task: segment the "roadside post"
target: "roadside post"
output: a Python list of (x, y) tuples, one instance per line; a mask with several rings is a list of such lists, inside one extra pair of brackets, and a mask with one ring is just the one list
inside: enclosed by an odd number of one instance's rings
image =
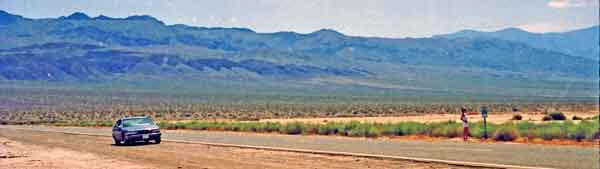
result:
[(488, 138), (487, 130), (487, 126), (486, 119), (488, 116), (488, 111), (486, 106), (484, 106), (480, 108), (480, 111), (482, 115), (484, 122), (484, 134), (483, 138), (486, 139)]

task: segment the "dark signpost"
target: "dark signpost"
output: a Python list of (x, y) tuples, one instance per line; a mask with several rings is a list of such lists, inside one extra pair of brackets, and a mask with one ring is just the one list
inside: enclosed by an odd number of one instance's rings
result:
[(487, 130), (487, 126), (486, 119), (488, 116), (488, 111), (486, 106), (484, 106), (480, 108), (480, 111), (482, 115), (484, 122), (484, 133), (483, 138), (486, 139), (488, 138)]

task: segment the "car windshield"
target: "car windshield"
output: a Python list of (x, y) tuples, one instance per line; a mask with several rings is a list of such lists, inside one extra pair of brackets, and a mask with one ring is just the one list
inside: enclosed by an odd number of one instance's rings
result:
[(153, 123), (153, 121), (149, 118), (133, 118), (131, 119), (125, 119), (123, 122), (123, 126), (125, 127), (129, 127), (139, 125), (152, 125)]

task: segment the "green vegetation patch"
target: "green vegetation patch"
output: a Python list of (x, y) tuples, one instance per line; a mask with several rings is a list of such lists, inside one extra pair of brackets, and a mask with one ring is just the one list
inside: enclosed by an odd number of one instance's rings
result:
[[(170, 129), (174, 130), (178, 129), (201, 130), (246, 132), (269, 133), (276, 133), (294, 135), (335, 135), (353, 137), (377, 137), (386, 136), (390, 137), (399, 136), (417, 135), (435, 137), (446, 137), (451, 138), (463, 136), (463, 129), (462, 124), (454, 121), (434, 122), (430, 123), (408, 122), (386, 123), (368, 123), (356, 121), (344, 122), (313, 123), (297, 122), (284, 123), (274, 122), (262, 122), (254, 121), (250, 122), (230, 121), (226, 122), (210, 121), (200, 121), (170, 122), (162, 121), (157, 124), (164, 129)], [(545, 140), (562, 139), (567, 139), (579, 141), (597, 139), (599, 135), (598, 130), (598, 118), (593, 118), (593, 120), (587, 119), (579, 120), (576, 122), (570, 120), (558, 121), (553, 121), (542, 123), (534, 123), (527, 121), (514, 121), (501, 124), (488, 123), (485, 130), (482, 122), (469, 123), (470, 130), (469, 135), (475, 138), (483, 138), (485, 131), (487, 131), (489, 138), (499, 141), (513, 141), (519, 138), (540, 138)], [(53, 125), (60, 125), (90, 127), (108, 127), (112, 126), (112, 122), (108, 121), (84, 121), (76, 123), (56, 123)]]

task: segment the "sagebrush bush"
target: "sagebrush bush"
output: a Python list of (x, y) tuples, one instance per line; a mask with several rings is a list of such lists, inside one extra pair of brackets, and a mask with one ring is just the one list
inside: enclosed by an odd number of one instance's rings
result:
[(577, 116), (573, 116), (572, 119), (573, 120), (583, 120), (583, 118)]
[(381, 131), (377, 128), (373, 126), (371, 126), (367, 128), (366, 131), (365, 136), (368, 137), (380, 137), (381, 135)]
[(390, 123), (383, 125), (382, 130), (382, 135), (389, 136), (400, 136), (401, 134), (400, 130), (400, 126), (399, 125), (389, 124)]
[(281, 124), (280, 123), (272, 122), (267, 122), (265, 125), (263, 130), (266, 132), (276, 132), (280, 130), (281, 126)]
[(565, 115), (561, 112), (553, 112), (549, 114), (548, 114), (552, 119), (553, 120), (565, 120), (567, 119)]
[(317, 133), (321, 135), (335, 135), (339, 133), (339, 129), (341, 129), (343, 128), (343, 124), (338, 123), (328, 122), (328, 123), (320, 125), (318, 125), (318, 129)]
[(429, 125), (423, 123), (413, 122), (401, 122), (397, 123), (392, 123), (384, 124), (382, 128), (383, 128), (382, 134), (384, 135), (391, 136), (395, 136), (416, 135), (425, 135), (429, 133), (427, 130)]
[(348, 136), (353, 137), (377, 137), (381, 136), (381, 133), (375, 126), (366, 124), (368, 125), (364, 125), (358, 126), (349, 130), (348, 132)]
[(462, 125), (453, 121), (448, 121), (450, 122), (432, 123), (431, 130), (431, 136), (438, 137), (447, 137), (451, 138), (455, 137), (462, 136), (463, 130), (463, 129)]
[(398, 124), (399, 130), (399, 135), (424, 135), (429, 133), (429, 129), (430, 129), (429, 125), (423, 123), (413, 122), (402, 122)]
[(520, 136), (530, 138), (535, 138), (536, 136), (534, 132), (533, 132), (536, 128), (536, 124), (528, 121), (524, 121), (526, 122), (520, 122), (516, 123), (516, 126), (519, 132)]
[(160, 128), (165, 129), (176, 129), (174, 124), (169, 122), (163, 121), (161, 121), (157, 124)]
[(569, 139), (573, 139), (579, 141), (581, 141), (585, 139), (594, 139), (596, 132), (598, 132), (598, 123), (590, 122), (592, 121), (582, 120), (578, 125), (570, 127), (568, 132), (567, 132), (569, 135)]
[(554, 119), (550, 116), (548, 115), (547, 115), (543, 117), (542, 120), (543, 121), (550, 121)]
[(516, 121), (521, 120), (522, 120), (523, 116), (522, 118), (522, 115), (518, 114), (514, 115), (513, 114), (512, 120), (518, 120)]
[(488, 137), (492, 137), (497, 127), (497, 125), (492, 123), (487, 123), (487, 129), (485, 130), (484, 131), (484, 126), (483, 122), (478, 122), (474, 123), (470, 123), (469, 128), (470, 136), (476, 138), (483, 138), (486, 130), (487, 130), (488, 136)]
[(187, 129), (187, 123), (181, 122), (176, 122), (174, 126), (176, 130), (177, 129)]
[(518, 129), (517, 126), (510, 124), (505, 124), (496, 129), (493, 135), (493, 139), (497, 141), (513, 141), (519, 137), (520, 137), (520, 134)]
[[(319, 124), (296, 122), (287, 123), (271, 122), (250, 122), (246, 121), (242, 122), (191, 121), (183, 122), (172, 122), (160, 121), (156, 124), (164, 129), (180, 129), (203, 130), (229, 131), (250, 132), (278, 132), (282, 134), (305, 134), (336, 135), (356, 137), (404, 136), (405, 135), (420, 135), (436, 137), (460, 137), (463, 133), (462, 124), (454, 121), (427, 123), (411, 122), (383, 123), (365, 123), (357, 121), (345, 122), (330, 122), (323, 124)], [(488, 135), (492, 138), (499, 141), (510, 141), (519, 137), (540, 138), (547, 140), (558, 139), (571, 139), (580, 141), (587, 139), (593, 139), (599, 137), (598, 126), (598, 120), (583, 120), (576, 123), (570, 120), (560, 122), (553, 122), (536, 124), (528, 121), (509, 123), (500, 125), (492, 123), (487, 124)], [(82, 121), (80, 122), (62, 122), (52, 123), (52, 125), (77, 126), (87, 127), (104, 126), (112, 126), (113, 121)], [(470, 131), (469, 135), (476, 138), (483, 138), (484, 128), (483, 122), (476, 122), (474, 123), (469, 123)]]
[(81, 122), (74, 124), (74, 126), (87, 127), (110, 127), (114, 124), (113, 123), (112, 121), (81, 121)]
[(563, 130), (562, 127), (555, 125), (546, 125), (548, 126), (537, 128), (534, 131), (534, 132), (538, 138), (541, 138), (545, 140), (550, 140), (564, 138), (563, 134)]
[(292, 122), (290, 123), (284, 124), (281, 129), (280, 132), (285, 134), (289, 134), (293, 135), (302, 134), (304, 126), (303, 123), (299, 122)]

